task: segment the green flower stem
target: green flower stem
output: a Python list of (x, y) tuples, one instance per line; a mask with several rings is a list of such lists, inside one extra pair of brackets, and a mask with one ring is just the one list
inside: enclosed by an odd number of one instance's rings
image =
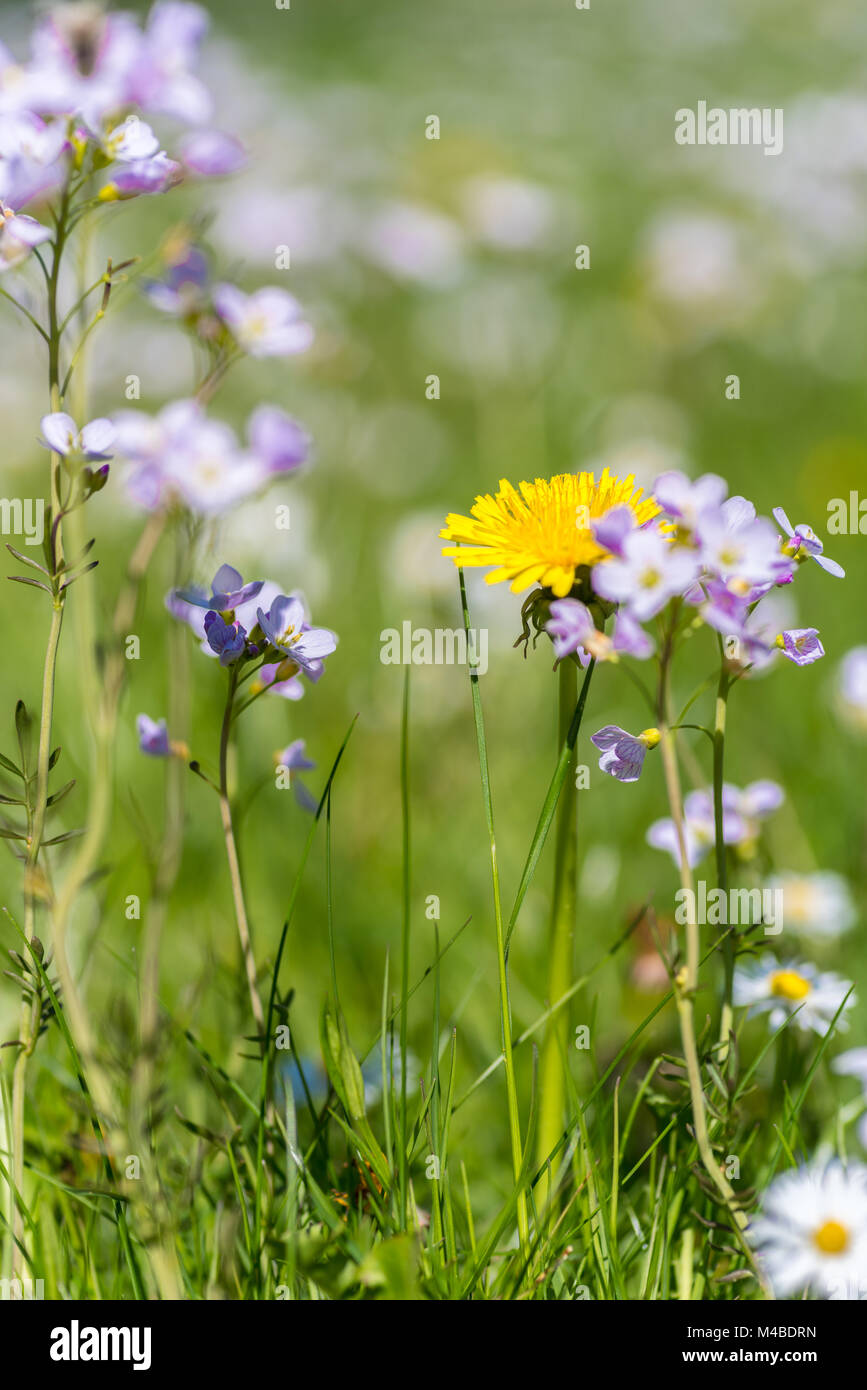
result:
[(735, 1231), (756, 1275), (760, 1278), (754, 1255), (744, 1234), (749, 1220), (713, 1151), (708, 1132), (706, 1106), (695, 1030), (694, 1001), (699, 982), (700, 946), (692, 870), (688, 861), (682, 797), (676, 750), (676, 733), (666, 719), (669, 703), (668, 684), (672, 643), (670, 633), (664, 643), (660, 659), (659, 708), (660, 747), (670, 814), (675, 827), (679, 852), (681, 885), (688, 910), (684, 963), (674, 978), (674, 990), (690, 1095), (694, 1137), (703, 1166), (731, 1217)]
[[(152, 1265), (163, 1299), (175, 1300), (181, 1297), (177, 1255), (171, 1237), (171, 1214), (160, 1187), (152, 1138), (150, 1109), (153, 1095), (153, 1079), (159, 1039), (159, 991), (161, 946), (171, 893), (181, 864), (187, 770), (181, 757), (167, 759), (164, 792), (164, 822), (151, 889), (143, 924), (140, 974), (139, 1053), (134, 1064), (130, 1086), (129, 1131), (132, 1150), (142, 1156), (141, 1208), (143, 1215), (155, 1225), (156, 1239), (151, 1248)], [(167, 635), (169, 680), (168, 727), (179, 736), (185, 735), (189, 719), (189, 649), (186, 632), (178, 622), (171, 625)], [(187, 554), (180, 526), (175, 528), (174, 588), (181, 583)]]
[(411, 886), (412, 878), (409, 765), (409, 748), (410, 670), (408, 665), (405, 672), (402, 706), (401, 727), (400, 778), (402, 825), (402, 901), (401, 924), (401, 1009), (399, 1029), (399, 1041), (401, 1065), (400, 1104), (400, 1140), (398, 1149), (399, 1187), (399, 1220), (401, 1230), (407, 1230), (408, 1212), (407, 1202), (408, 1182), (408, 1113), (407, 1102), (408, 1068), (407, 1064), (409, 972), (411, 921)]
[[(30, 943), (35, 933), (36, 899), (47, 895), (47, 886), (40, 888), (39, 854), (41, 849), (46, 815), (57, 660), (65, 602), (65, 591), (60, 588), (55, 572), (51, 576), (53, 590), (51, 619), (44, 663), (35, 791), (35, 800), (31, 806), (28, 791), (28, 836), (23, 885), (25, 938)], [(20, 1205), (24, 1167), (24, 1117), (27, 1064), (37, 1042), (39, 1021), (39, 1001), (35, 998), (29, 1003), (22, 999), (19, 1044), (13, 1075), (12, 1100), (12, 1179), (15, 1190), (13, 1197), (12, 1276), (19, 1277), (23, 1262), (23, 1213)], [(51, 268), (47, 276), (48, 329), (40, 331), (48, 346), (48, 386), (51, 412), (60, 409), (59, 366), (61, 334), (58, 313), (58, 287), (60, 266), (66, 239), (70, 196), (68, 182), (61, 197)], [(51, 510), (52, 524), (60, 511), (60, 458), (52, 451), (49, 457)], [(63, 558), (62, 526), (58, 523), (51, 551), (55, 567)]]
[[(577, 903), (577, 799), (574, 788), (575, 742), (569, 747), (569, 736), (577, 701), (577, 667), (572, 660), (563, 660), (559, 666), (559, 743), (566, 756), (564, 780), (573, 784), (559, 801), (556, 814), (555, 860), (549, 943), (549, 970), (546, 997), (550, 1005), (568, 991), (572, 976), (574, 939)], [(544, 1165), (562, 1134), (566, 1091), (569, 1019), (567, 1010), (561, 1010), (548, 1024), (543, 1042), (540, 1067), (537, 1154), (538, 1166)], [(548, 1177), (545, 1173), (537, 1186), (537, 1203), (540, 1210), (544, 1209), (548, 1193)]]
[(265, 1046), (265, 1017), (257, 985), (257, 974), (245, 904), (240, 866), (233, 826), (231, 807), (228, 789), (228, 754), (234, 702), (237, 685), (237, 670), (233, 665), (230, 669), (227, 698), (221, 732), (220, 749), (220, 773), (219, 796), (227, 859), (231, 880), (236, 920), (250, 995), (252, 1009), (257, 1028)]
[[(478, 672), (470, 667), (471, 693), (490, 851), (496, 934), (498, 978), (501, 1021), (501, 1036), (507, 1098), (508, 1121), (514, 1180), (517, 1186), (522, 1183), (523, 1150), (515, 1073), (509, 993), (506, 944), (493, 813), (492, 795)], [(516, 1201), (517, 1224), (523, 1264), (528, 1269), (530, 1258), (529, 1210), (525, 1189), (520, 1185)], [(463, 569), (458, 570), (463, 618), (469, 644), (470, 623)]]
[(141, 585), (165, 527), (165, 518), (160, 512), (150, 515), (131, 557), (125, 582), (118, 599), (112, 624), (112, 644), (103, 669), (98, 670), (92, 646), (82, 650), (80, 657), (90, 695), (88, 705), (95, 711), (93, 727), (92, 793), (84, 832), (78, 850), (57, 893), (53, 911), (55, 961), (71, 1032), (89, 1076), (90, 1086), (97, 1108), (103, 1115), (111, 1116), (114, 1108), (111, 1088), (98, 1065), (90, 1021), (69, 962), (67, 940), (73, 906), (82, 888), (96, 868), (109, 827), (113, 800), (113, 749), (119, 702), (125, 675), (125, 658), (121, 642), (133, 623)]
[[(715, 853), (718, 888), (727, 894), (728, 886), (727, 851), (724, 838), (723, 788), (727, 709), (727, 702), (731, 683), (723, 656), (721, 664), (715, 707), (715, 718), (713, 734), (713, 790), (715, 837)], [(733, 987), (737, 934), (730, 926), (722, 945), (724, 972), (724, 984), (720, 1026), (720, 1061), (725, 1062), (728, 1056), (729, 1042), (733, 1026)]]

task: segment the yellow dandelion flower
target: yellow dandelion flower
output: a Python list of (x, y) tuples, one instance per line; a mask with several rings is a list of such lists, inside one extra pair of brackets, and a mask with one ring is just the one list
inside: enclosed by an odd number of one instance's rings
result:
[(590, 471), (521, 483), (518, 489), (504, 479), (497, 494), (477, 496), (469, 517), (449, 513), (440, 538), (462, 544), (443, 548), (443, 555), (462, 567), (496, 566), (485, 578), (489, 584), (508, 580), (515, 594), (535, 584), (552, 591), (557, 598), (568, 595), (576, 581), (576, 572), (582, 567), (591, 567), (609, 557), (609, 552), (595, 540), (590, 524), (616, 506), (629, 506), (640, 526), (662, 512), (658, 504), (635, 485), (634, 474), (620, 480), (605, 469), (598, 481)]

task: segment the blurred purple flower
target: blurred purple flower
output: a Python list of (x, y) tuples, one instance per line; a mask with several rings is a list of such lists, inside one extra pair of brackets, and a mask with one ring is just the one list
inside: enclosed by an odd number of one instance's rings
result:
[(297, 775), (300, 771), (313, 770), (317, 765), (306, 757), (304, 739), (296, 739), (275, 755), (277, 766), (286, 770), (290, 776), (290, 782), (298, 802), (305, 810), (312, 812), (317, 809), (318, 803)]
[(214, 293), (214, 302), (217, 312), (243, 350), (253, 357), (280, 356), (293, 355), (308, 350), (313, 340), (313, 328), (302, 317), (301, 307), (296, 299), (286, 291), (273, 287), (266, 287), (247, 295), (235, 286), (223, 283), (217, 286)]
[(651, 490), (654, 497), (667, 514), (691, 530), (695, 528), (702, 513), (720, 507), (724, 501), (728, 488), (724, 479), (715, 474), (706, 474), (694, 481), (678, 470), (670, 470), (659, 475)]
[[(260, 667), (251, 681), (251, 695), (263, 691), (294, 702), (304, 697), (304, 686), (297, 674), (285, 679), (281, 678), (280, 673), (284, 663), (268, 663)], [(318, 680), (324, 668), (323, 663), (318, 662), (319, 670), (317, 674), (305, 673), (314, 681)]]
[(140, 750), (148, 755), (158, 757), (168, 757), (172, 753), (165, 718), (155, 722), (148, 716), (142, 713), (137, 716), (137, 728)]
[(46, 122), (30, 110), (4, 111), (0, 116), (0, 199), (19, 209), (38, 197), (43, 199), (51, 195), (63, 181), (65, 165), (61, 157), (69, 147), (66, 121)]
[(617, 506), (612, 508), (600, 518), (591, 520), (591, 530), (597, 542), (612, 554), (622, 557), (625, 538), (636, 526), (634, 513), (628, 506)]
[(622, 555), (595, 566), (591, 573), (595, 590), (602, 597), (627, 607), (633, 618), (643, 621), (657, 614), (671, 598), (684, 592), (698, 575), (698, 563), (695, 552), (669, 543), (657, 529), (636, 529), (625, 536), (622, 546)]
[(205, 177), (218, 177), (236, 173), (247, 164), (247, 156), (243, 145), (236, 137), (216, 130), (201, 130), (191, 132), (182, 138), (179, 147), (179, 154), (185, 168), (193, 174)]
[(51, 238), (50, 230), (28, 215), (16, 214), (13, 209), (0, 202), (0, 273), (16, 266), (28, 256), (35, 247)]
[(103, 201), (121, 200), (141, 195), (153, 195), (163, 193), (180, 181), (183, 173), (182, 166), (168, 156), (164, 150), (151, 157), (134, 160), (125, 165), (100, 191), (99, 198)]
[[(701, 790), (688, 794), (684, 801), (683, 827), (687, 861), (693, 868), (715, 843), (715, 828), (713, 798), (709, 792)], [(676, 826), (671, 818), (654, 821), (647, 831), (647, 844), (670, 853), (675, 865), (680, 865), (680, 850)], [(723, 839), (725, 844), (736, 844), (746, 839), (747, 827), (742, 817), (727, 797), (723, 799)]]
[(644, 660), (651, 656), (655, 649), (654, 642), (628, 610), (624, 608), (618, 611), (615, 620), (612, 641), (614, 651), (619, 655), (630, 655), (638, 659)]
[(205, 309), (208, 302), (206, 292), (209, 277), (208, 262), (203, 252), (196, 247), (187, 247), (182, 256), (168, 267), (162, 280), (145, 280), (142, 285), (142, 291), (152, 305), (163, 312), (179, 317), (185, 317)]
[(251, 415), (247, 424), (247, 438), (252, 453), (263, 462), (271, 473), (291, 473), (309, 458), (311, 441), (309, 434), (292, 418), (276, 406), (260, 405)]

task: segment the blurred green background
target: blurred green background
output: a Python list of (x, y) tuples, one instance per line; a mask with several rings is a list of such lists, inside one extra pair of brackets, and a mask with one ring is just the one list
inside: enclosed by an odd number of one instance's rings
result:
[[(259, 401), (281, 403), (313, 433), (316, 463), (207, 534), (188, 581), (207, 582), (220, 562), (306, 592), (315, 619), (341, 636), (322, 682), (298, 704), (263, 699), (242, 722), (235, 775), (242, 793), (257, 789), (243, 820), (242, 843), (257, 958), (272, 960), (308, 822), (292, 797), (273, 789), (272, 752), (301, 736), (319, 769), (307, 779), (317, 791), (352, 716), (359, 719), (336, 784), (333, 809), (335, 926), (341, 994), (355, 1043), (364, 1049), (378, 1027), (386, 953), (396, 982), (400, 934), (399, 740), (403, 669), (380, 663), (382, 629), (459, 625), (457, 575), (436, 541), (444, 514), (509, 480), (607, 466), (648, 486), (663, 467), (720, 472), (766, 514), (777, 504), (824, 535), (829, 500), (867, 487), (867, 98), (864, 94), (867, 12), (847, 3), (601, 3), (579, 12), (566, 0), (439, 0), (439, 4), (294, 0), (290, 11), (215, 3), (204, 72), (217, 94), (218, 123), (248, 141), (251, 165), (236, 179), (121, 208), (105, 217), (100, 248), (116, 259), (149, 254), (172, 222), (206, 209), (218, 277), (291, 288), (318, 331), (313, 351), (297, 359), (241, 363), (211, 408), (239, 428)], [(777, 869), (841, 871), (864, 909), (866, 745), (838, 721), (833, 693), (839, 658), (866, 637), (864, 538), (827, 537), (845, 583), (807, 566), (793, 594), (797, 623), (820, 627), (827, 659), (801, 671), (783, 662), (732, 694), (728, 779), (777, 778), (788, 796), (766, 836)], [(497, 987), (489, 864), (467, 678), (459, 668), (415, 667), (411, 670), (412, 980), (431, 962), (435, 942), (424, 899), (440, 897), (442, 939), (473, 918), (443, 964), (442, 1027), (458, 1029), (459, 1095), (499, 1050)], [(169, 545), (149, 576), (135, 629), (142, 643), (123, 698), (108, 871), (79, 903), (74, 946), (94, 1014), (104, 1027), (133, 995), (140, 923), (124, 919), (126, 895), (149, 896), (150, 854), (162, 827), (164, 766), (138, 754), (134, 717), (166, 712)], [(623, 672), (604, 668), (594, 682), (578, 758), (591, 767), (590, 788), (579, 793), (582, 882), (575, 969), (592, 968), (648, 896), (662, 915), (673, 911), (674, 867), (643, 838), (665, 807), (660, 762), (649, 759), (641, 784), (626, 787), (598, 773), (588, 734), (606, 722), (640, 730), (648, 720)], [(520, 601), (475, 573), (468, 584), (473, 621), (490, 629), (489, 669), (482, 682), (505, 901), (511, 902), (555, 759), (556, 681), (543, 643), (525, 662), (515, 649)], [(183, 861), (164, 946), (162, 986), (165, 1005), (219, 1055), (234, 1057), (244, 992), (215, 798), (190, 776)], [(126, 376), (140, 375), (144, 410), (193, 391), (196, 367), (182, 333), (133, 291), (96, 334), (90, 362), (90, 415), (121, 409)], [(46, 463), (34, 440), (45, 405), (41, 353), (6, 313), (0, 342), (3, 494), (29, 496)], [(284, 964), (298, 1052), (317, 1051), (317, 1014), (329, 983), (322, 834), (306, 874)], [(1, 748), (12, 751), (15, 699), (36, 709), (47, 617), (37, 593), (8, 590), (0, 684)], [(785, 109), (785, 150), (776, 160), (756, 148), (682, 148), (674, 142), (674, 111), (699, 102)], [(604, 1064), (656, 999), (635, 989), (631, 946), (574, 1001), (573, 1023), (595, 1021), (599, 1063)], [(56, 817), (57, 831), (82, 823), (90, 747), (79, 682), (74, 590), (62, 650), (55, 740), (79, 786)], [(90, 578), (104, 631), (141, 517), (124, 498), (121, 465), (87, 514), (101, 566)], [(520, 919), (511, 960), (517, 1031), (544, 1010), (549, 859), (547, 852)], [(501, 1081), (494, 1076), (455, 1117), (451, 1149), (472, 1155), (471, 1180), (482, 1190), (507, 1172)], [(213, 767), (224, 691), (219, 672), (190, 639), (190, 730), (171, 730)], [(867, 989), (863, 920), (815, 957)], [(717, 662), (706, 632), (692, 643), (675, 688), (684, 699)], [(414, 996), (409, 1040), (429, 1053), (431, 985)], [(19, 905), (19, 868), (0, 857), (0, 900)], [(25, 30), (25, 11), (2, 6), (3, 38), (13, 49)], [(0, 1032), (9, 1036), (18, 1005), (12, 988), (0, 990)], [(273, 507), (292, 506), (291, 532), (275, 530)], [(671, 1041), (672, 1019), (663, 1015), (647, 1038)], [(291, 270), (274, 270), (275, 248), (290, 246)], [(707, 742), (692, 734), (695, 754), (710, 776)], [(186, 1114), (207, 1107), (205, 1094), (182, 1097)], [(740, 400), (725, 399), (727, 375), (740, 377)], [(590, 246), (590, 269), (575, 269), (577, 245)], [(519, 1080), (528, 1095), (530, 1055), (523, 1049)], [(440, 140), (424, 138), (428, 116), (440, 118)], [(440, 400), (425, 397), (429, 375), (440, 377)]]

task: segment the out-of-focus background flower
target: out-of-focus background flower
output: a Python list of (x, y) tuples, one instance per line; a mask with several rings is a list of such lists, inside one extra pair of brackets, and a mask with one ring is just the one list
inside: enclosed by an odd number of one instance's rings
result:
[[(827, 658), (801, 670), (784, 663), (736, 688), (730, 705), (728, 778), (738, 785), (773, 777), (787, 792), (751, 873), (842, 875), (847, 936), (820, 929), (815, 956), (867, 989), (863, 955), (867, 829), (865, 688), (845, 653), (865, 642), (865, 536), (826, 534), (829, 502), (867, 491), (867, 105), (863, 80), (867, 14), (845, 0), (732, 0), (723, 7), (662, 0), (576, 10), (563, 0), (441, 0), (435, 5), (339, 0), (281, 10), (213, 2), (203, 73), (216, 94), (220, 127), (244, 139), (250, 162), (235, 178), (112, 209), (100, 235), (101, 254), (150, 256), (171, 225), (208, 214), (200, 235), (223, 279), (289, 288), (317, 332), (305, 356), (242, 362), (213, 409), (238, 428), (262, 399), (283, 405), (313, 436), (314, 464), (214, 526), (193, 582), (206, 582), (221, 561), (306, 594), (316, 620), (341, 634), (323, 680), (298, 703), (263, 700), (242, 725), (236, 778), (253, 790), (241, 831), (257, 954), (273, 954), (307, 826), (302, 808), (273, 789), (273, 752), (299, 736), (323, 776), (353, 714), (360, 715), (333, 798), (335, 926), (343, 1002), (360, 1045), (377, 1030), (386, 951), (396, 958), (400, 918), (399, 732), (403, 669), (379, 661), (383, 628), (458, 626), (458, 582), (436, 539), (443, 517), (499, 483), (583, 468), (631, 472), (646, 486), (664, 468), (720, 472), (767, 515), (776, 504), (814, 526), (848, 577), (831, 583), (812, 565), (799, 578), (790, 625), (819, 627)], [(443, 940), (473, 917), (443, 966), (444, 1015), (458, 1027), (460, 1080), (466, 1085), (498, 1051), (495, 954), (484, 822), (466, 672), (445, 665), (412, 668), (413, 980), (431, 961), (435, 942), (424, 899), (439, 896)], [(124, 698), (113, 831), (105, 872), (78, 909), (74, 947), (95, 1005), (109, 1013), (131, 983), (140, 924), (123, 915), (128, 894), (148, 895), (150, 850), (160, 826), (163, 767), (139, 756), (134, 717), (166, 709), (164, 594), (173, 581), (167, 554), (150, 577), (136, 628), (142, 647)], [(649, 761), (639, 785), (623, 786), (600, 773), (587, 736), (604, 723), (637, 730), (647, 722), (628, 679), (607, 667), (595, 679), (578, 760), (591, 768), (589, 789), (578, 792), (582, 852), (577, 970), (593, 967), (646, 899), (671, 916), (676, 882), (671, 860), (645, 844), (646, 827), (665, 812), (660, 765)], [(490, 630), (489, 669), (482, 682), (505, 896), (510, 902), (555, 760), (555, 685), (547, 643), (521, 658), (519, 600), (469, 574), (472, 619)], [(165, 1002), (208, 1040), (240, 975), (215, 805), (206, 788), (190, 778), (183, 868), (173, 899), (163, 976)], [(90, 416), (122, 409), (128, 376), (141, 378), (140, 408), (152, 411), (195, 388), (195, 363), (176, 324), (133, 289), (92, 339)], [(35, 439), (45, 406), (40, 348), (4, 309), (0, 347), (1, 491), (30, 497), (45, 461)], [(315, 1050), (318, 1009), (329, 979), (321, 842), (311, 858), (288, 948), (296, 1049)], [(0, 749), (12, 747), (14, 700), (37, 706), (45, 613), (35, 594), (7, 587), (4, 633), (17, 629), (0, 670)], [(674, 111), (697, 104), (783, 108), (784, 151), (675, 144)], [(643, 1016), (658, 978), (632, 946), (594, 978), (602, 1060)], [(545, 1008), (547, 854), (521, 916), (512, 951), (512, 1006), (521, 1027)], [(124, 497), (119, 471), (87, 511), (101, 566), (92, 577), (103, 622), (142, 518)], [(61, 828), (76, 825), (88, 779), (88, 736), (78, 697), (74, 601), (60, 664), (57, 740), (80, 790), (66, 802)], [(214, 667), (191, 640), (192, 730), (172, 730), (213, 762), (222, 702)], [(501, 1150), (499, 1129), (485, 1139), (485, 1090), (455, 1116), (453, 1146), (469, 1124), (478, 1152)], [(678, 679), (683, 700), (716, 662), (715, 646), (704, 631)], [(22, 6), (0, 6), (3, 41), (14, 51), (32, 17)], [(1, 900), (18, 893), (18, 867), (0, 858)], [(420, 991), (412, 1009), (426, 1037), (431, 999)], [(291, 530), (274, 527), (274, 506), (291, 506)], [(593, 996), (580, 995), (575, 1018), (590, 1021)], [(695, 736), (694, 757), (709, 772), (706, 742)], [(16, 1005), (8, 994), (0, 1013), (7, 1029)], [(580, 245), (589, 247), (590, 268), (575, 268)], [(739, 400), (725, 396), (729, 376), (739, 377)]]

